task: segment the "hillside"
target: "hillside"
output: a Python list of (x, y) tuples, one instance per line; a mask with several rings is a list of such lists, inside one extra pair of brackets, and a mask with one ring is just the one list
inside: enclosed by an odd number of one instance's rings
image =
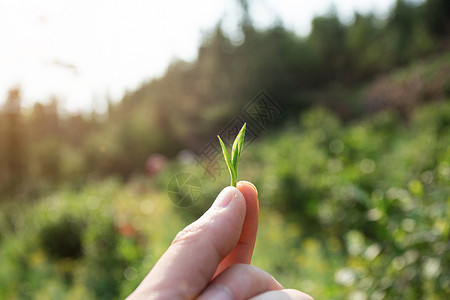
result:
[[(334, 12), (314, 18), (309, 35), (301, 38), (278, 23), (265, 29), (254, 28), (244, 0), (238, 29), (244, 38), (238, 42), (224, 32), (221, 22), (204, 37), (196, 59), (190, 62), (174, 61), (163, 76), (146, 81), (137, 89), (129, 92), (117, 103), (110, 102), (106, 114), (62, 114), (59, 100), (55, 98), (48, 104), (36, 103), (32, 109), (23, 110), (21, 89), (11, 89), (0, 117), (0, 299), (123, 299), (135, 288), (172, 241), (177, 232), (204, 213), (229, 180), (217, 138), (218, 133), (226, 142), (233, 139), (243, 122), (247, 122), (245, 142), (239, 165), (238, 179), (251, 181), (257, 186), (260, 208), (259, 231), (252, 263), (270, 273), (286, 287), (303, 290), (317, 299), (448, 299), (450, 294), (449, 238), (450, 232), (450, 0), (409, 1), (398, 0), (386, 18), (356, 14), (352, 23), (343, 23)], [(190, 180), (189, 184), (179, 185), (182, 179)]]

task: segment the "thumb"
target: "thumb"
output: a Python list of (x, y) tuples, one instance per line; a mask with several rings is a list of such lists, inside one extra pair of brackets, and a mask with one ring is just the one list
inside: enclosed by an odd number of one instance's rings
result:
[(222, 190), (209, 210), (196, 221), (188, 226), (177, 235), (169, 248), (163, 255), (135, 292), (136, 294), (149, 296), (149, 293), (173, 299), (190, 299), (199, 294), (208, 284), (222, 259), (232, 251), (239, 240), (246, 212), (246, 205), (244, 197), (236, 187), (227, 187)]

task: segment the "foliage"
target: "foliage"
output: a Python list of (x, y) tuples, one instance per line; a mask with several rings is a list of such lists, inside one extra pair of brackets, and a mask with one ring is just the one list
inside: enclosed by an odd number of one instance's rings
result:
[[(336, 110), (342, 118), (349, 120), (387, 108), (394, 108), (407, 115), (412, 108), (424, 101), (434, 101), (449, 91), (448, 20), (448, 0), (429, 0), (419, 5), (402, 0), (398, 0), (385, 20), (370, 15), (355, 14), (353, 23), (343, 24), (334, 11), (314, 19), (308, 36), (300, 37), (278, 24), (263, 30), (253, 28), (248, 1), (240, 1), (244, 13), (238, 29), (244, 40), (237, 41), (227, 35), (220, 22), (209, 34), (205, 35), (196, 60), (192, 62), (174, 61), (162, 77), (142, 84), (137, 90), (127, 93), (118, 104), (109, 103), (107, 115), (85, 114), (64, 115), (55, 97), (46, 105), (37, 103), (31, 110), (20, 110), (20, 90), (12, 89), (0, 114), (0, 169), (1, 201), (39, 196), (63, 183), (82, 185), (87, 177), (105, 177), (116, 173), (126, 180), (143, 171), (143, 165), (150, 154), (157, 152), (173, 158), (182, 148), (198, 151), (238, 113), (243, 109), (260, 90), (264, 90), (286, 110), (286, 118), (270, 124), (275, 127), (297, 120), (298, 113), (314, 105), (320, 104)], [(403, 81), (393, 80), (389, 70), (403, 66), (406, 75), (419, 64), (436, 66), (433, 71), (415, 72)], [(369, 81), (376, 77), (375, 84)]]
[[(155, 79), (128, 93), (117, 104), (109, 103), (107, 114), (63, 114), (56, 98), (45, 105), (37, 103), (32, 109), (21, 109), (21, 90), (12, 88), (0, 113), (0, 299), (56, 298), (79, 299), (124, 298), (135, 288), (180, 229), (203, 213), (223, 186), (228, 184), (223, 163), (210, 182), (211, 170), (198, 164), (192, 154), (199, 151), (263, 89), (286, 111), (286, 117), (271, 124), (242, 154), (240, 175), (258, 186), (261, 206), (260, 230), (253, 262), (271, 273), (285, 285), (304, 290), (317, 298), (350, 299), (410, 298), (445, 299), (450, 297), (449, 256), (450, 107), (449, 0), (428, 0), (420, 4), (398, 0), (387, 18), (356, 14), (352, 23), (344, 25), (334, 12), (314, 18), (309, 36), (299, 37), (279, 24), (260, 31), (253, 27), (247, 1), (240, 1), (245, 10), (239, 28), (243, 37), (240, 42), (226, 35), (220, 22), (204, 39), (194, 62), (174, 61), (161, 78)], [(172, 205), (166, 195), (168, 181), (178, 172), (188, 172), (202, 179), (202, 197), (191, 207), (182, 209)], [(160, 164), (145, 175), (149, 156)]]
[[(181, 225), (168, 203), (160, 199), (161, 195), (156, 194), (149, 189), (146, 193), (137, 195), (132, 186), (123, 186), (117, 180), (111, 179), (100, 183), (92, 183), (79, 191), (63, 189), (33, 205), (3, 205), (2, 210), (1, 225), (0, 262), (2, 266), (0, 274), (0, 299), (68, 298), (81, 299), (107, 299), (124, 297), (134, 289), (161, 253)], [(156, 225), (170, 219), (172, 221), (163, 229)]]
[(448, 238), (450, 231), (448, 204), (450, 200), (449, 178), (450, 106), (448, 102), (418, 108), (409, 124), (399, 123), (396, 115), (385, 111), (371, 118), (348, 127), (343, 127), (332, 114), (322, 109), (313, 110), (302, 115), (300, 130), (272, 137), (252, 147), (255, 164), (262, 166), (254, 172), (248, 169), (245, 178), (255, 178), (261, 197), (261, 202), (269, 211), (279, 210), (291, 222), (298, 224), (301, 231), (300, 241), (307, 241), (311, 238), (328, 241), (321, 245), (323, 251), (333, 252), (336, 248), (344, 252), (347, 267), (335, 270), (335, 279), (344, 289), (344, 295), (350, 296), (357, 293), (369, 298), (420, 298), (425, 295), (431, 299), (438, 299), (450, 292), (447, 285), (449, 279), (448, 250)]
[[(242, 155), (241, 176), (255, 183), (259, 190), (261, 209), (260, 225), (253, 263), (271, 273), (286, 286), (301, 289), (318, 298), (346, 299), (360, 296), (368, 299), (397, 298), (418, 298), (441, 299), (449, 295), (448, 237), (450, 233), (448, 204), (450, 200), (450, 151), (450, 101), (417, 108), (408, 123), (402, 122), (395, 112), (384, 111), (370, 118), (344, 126), (334, 114), (323, 108), (316, 108), (301, 115), (299, 125), (287, 127), (282, 134), (270, 134), (250, 145)], [(133, 290), (170, 243), (176, 232), (200, 215), (226, 182), (225, 172), (216, 183), (202, 177), (204, 196), (192, 209), (179, 208), (171, 204), (166, 194), (167, 180), (177, 172), (190, 172), (202, 176), (202, 170), (194, 164), (173, 163), (155, 179), (136, 177), (126, 184), (114, 179), (101, 182), (93, 181), (80, 190), (63, 189), (39, 200), (36, 204), (3, 205), (0, 229), (0, 298), (123, 298)]]
[(231, 177), (231, 186), (236, 187), (238, 170), (238, 166), (239, 160), (243, 146), (245, 133), (246, 123), (245, 122), (235, 139), (232, 146), (231, 157), (228, 153), (225, 145), (219, 135), (217, 136), (219, 140), (223, 153), (226, 164)]

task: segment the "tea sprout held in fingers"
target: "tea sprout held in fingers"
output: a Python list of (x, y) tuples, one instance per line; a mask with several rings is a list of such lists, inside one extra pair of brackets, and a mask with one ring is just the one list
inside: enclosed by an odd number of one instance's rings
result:
[(225, 161), (231, 177), (231, 186), (236, 187), (237, 182), (238, 166), (239, 159), (243, 146), (244, 139), (246, 126), (245, 122), (235, 139), (232, 147), (231, 156), (229, 156), (225, 145), (219, 135), (217, 136), (221, 145)]

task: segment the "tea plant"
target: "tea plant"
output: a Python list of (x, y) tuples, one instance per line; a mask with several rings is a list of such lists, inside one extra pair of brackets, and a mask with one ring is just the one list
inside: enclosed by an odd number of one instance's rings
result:
[(231, 186), (236, 187), (237, 181), (238, 165), (239, 159), (243, 146), (244, 139), (246, 126), (245, 122), (235, 139), (232, 147), (231, 158), (228, 154), (226, 147), (223, 142), (219, 135), (217, 136), (221, 145), (224, 156), (225, 161), (231, 177)]

